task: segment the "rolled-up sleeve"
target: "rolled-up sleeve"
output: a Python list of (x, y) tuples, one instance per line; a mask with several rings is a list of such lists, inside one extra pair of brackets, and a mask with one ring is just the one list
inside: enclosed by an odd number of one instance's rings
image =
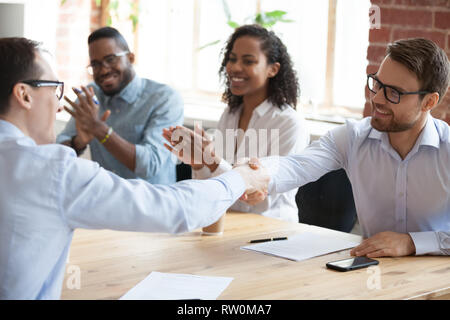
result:
[(142, 139), (136, 146), (136, 159), (135, 174), (139, 177), (146, 180), (158, 174), (163, 164), (167, 161), (174, 161), (169, 151), (164, 148), (165, 139), (162, 136), (162, 129), (172, 126), (182, 125), (184, 112), (183, 101), (180, 95), (176, 92), (172, 90), (166, 89), (155, 103), (156, 105), (144, 129)]

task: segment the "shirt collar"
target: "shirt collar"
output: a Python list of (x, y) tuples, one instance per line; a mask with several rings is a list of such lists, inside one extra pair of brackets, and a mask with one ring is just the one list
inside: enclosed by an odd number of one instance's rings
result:
[(432, 117), (429, 113), (427, 119), (426, 125), (422, 131), (421, 136), (419, 136), (420, 141), (420, 145), (426, 145), (434, 147), (438, 149), (440, 145), (440, 137)]
[(131, 82), (116, 96), (119, 97), (131, 105), (136, 101), (140, 94), (141, 88), (141, 78), (139, 78), (136, 74), (135, 76)]
[[(440, 143), (440, 139), (439, 134), (434, 124), (432, 116), (429, 113), (427, 117), (426, 123), (416, 142), (416, 146), (426, 145), (434, 147), (439, 148)], [(371, 131), (368, 137), (374, 139), (380, 140), (385, 144), (389, 144), (388, 134), (385, 132), (381, 132), (377, 130), (372, 127)]]
[(258, 106), (254, 109), (254, 113), (255, 111), (258, 115), (260, 117), (264, 116), (272, 107), (273, 106), (272, 103), (269, 102), (268, 99), (266, 99)]
[(0, 134), (7, 136), (18, 137), (23, 137), (25, 136), (23, 132), (13, 124), (11, 122), (0, 119)]

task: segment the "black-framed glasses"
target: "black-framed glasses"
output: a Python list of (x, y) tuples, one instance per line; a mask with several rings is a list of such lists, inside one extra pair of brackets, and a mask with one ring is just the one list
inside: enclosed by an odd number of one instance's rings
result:
[(401, 96), (404, 95), (421, 94), (419, 95), (431, 93), (427, 91), (404, 92), (403, 92), (391, 86), (383, 84), (381, 81), (376, 78), (374, 74), (368, 74), (367, 77), (367, 84), (368, 88), (371, 92), (376, 94), (380, 89), (383, 89), (384, 97), (390, 102), (394, 104), (399, 104)]
[(64, 82), (49, 80), (24, 80), (19, 82), (24, 83), (37, 88), (44, 87), (56, 87), (55, 95), (60, 101), (64, 93)]
[(129, 53), (129, 51), (125, 51), (117, 53), (116, 53), (105, 56), (101, 61), (97, 61), (95, 60), (91, 61), (90, 65), (87, 66), (87, 70), (90, 75), (93, 75), (95, 71), (96, 72), (99, 71), (104, 65), (106, 68), (111, 67), (117, 64), (119, 58)]

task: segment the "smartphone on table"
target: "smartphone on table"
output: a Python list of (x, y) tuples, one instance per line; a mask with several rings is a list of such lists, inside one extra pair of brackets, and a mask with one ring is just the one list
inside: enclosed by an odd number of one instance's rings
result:
[(378, 265), (379, 261), (370, 258), (364, 257), (352, 257), (354, 258), (350, 258), (342, 260), (330, 262), (327, 263), (326, 266), (328, 268), (344, 272), (358, 269), (368, 267), (372, 265)]

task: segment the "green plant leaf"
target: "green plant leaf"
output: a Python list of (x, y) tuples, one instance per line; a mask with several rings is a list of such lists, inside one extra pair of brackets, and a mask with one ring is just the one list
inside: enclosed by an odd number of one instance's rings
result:
[(110, 2), (109, 5), (109, 9), (116, 11), (118, 10), (119, 2), (118, 0), (114, 0)]
[(231, 28), (235, 29), (239, 27), (240, 25), (237, 23), (233, 21), (228, 21), (227, 23)]
[(258, 24), (262, 26), (264, 24), (264, 20), (261, 13), (258, 13), (254, 19), (254, 23)]
[(217, 40), (213, 41), (202, 46), (197, 49), (199, 51), (211, 46), (213, 46), (219, 43), (220, 43), (221, 40)]
[(136, 30), (139, 20), (139, 16), (136, 14), (130, 14), (130, 16), (129, 17), (132, 22), (133, 26), (133, 31), (137, 31)]
[(287, 12), (279, 10), (275, 10), (275, 11), (268, 12), (264, 12), (264, 14), (268, 17), (278, 18), (282, 18)]
[(99, 7), (101, 6), (101, 0), (96, 0), (96, 4), (98, 8)]
[(267, 29), (269, 29), (275, 25), (277, 23), (273, 21), (269, 22), (266, 22), (262, 24), (263, 27)]

